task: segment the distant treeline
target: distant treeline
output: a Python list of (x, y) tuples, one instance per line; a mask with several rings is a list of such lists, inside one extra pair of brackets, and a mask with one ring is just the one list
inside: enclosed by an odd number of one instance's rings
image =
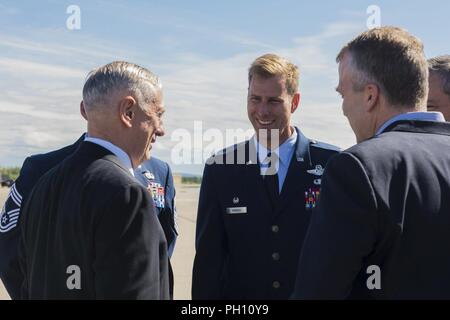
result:
[[(16, 180), (19, 174), (21, 168), (19, 167), (0, 167), (0, 178), (4, 178), (8, 177), (9, 179)], [(191, 175), (185, 176), (181, 175), (181, 183), (186, 184), (201, 184), (202, 178), (201, 176), (189, 176)]]
[(184, 184), (201, 184), (202, 178), (201, 176), (182, 176), (181, 178), (181, 182)]
[(0, 175), (3, 179), (3, 176), (7, 176), (9, 178), (13, 180), (16, 180), (19, 175), (20, 169), (22, 168), (18, 167), (0, 167)]

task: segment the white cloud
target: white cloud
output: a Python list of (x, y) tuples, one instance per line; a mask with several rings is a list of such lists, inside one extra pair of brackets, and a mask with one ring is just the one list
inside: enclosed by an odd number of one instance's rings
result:
[(61, 53), (61, 47), (57, 48), (58, 47), (50, 47), (41, 43), (36, 42), (32, 41), (26, 41), (22, 39), (13, 38), (9, 37), (5, 37), (0, 40), (0, 46), (5, 47), (11, 49), (17, 49), (23, 51), (27, 51), (43, 53), (56, 55)]
[[(6, 131), (15, 131), (14, 139), (0, 140), (0, 148), (12, 150), (18, 145), (25, 146), (17, 152), (5, 152), (0, 157), (0, 161), (6, 161), (5, 154), (21, 159), (25, 158), (31, 151), (45, 151), (74, 141), (83, 130), (84, 122), (78, 114), (78, 106), (81, 95), (82, 82), (87, 73), (86, 66), (109, 54), (107, 50), (103, 52), (101, 41), (96, 44), (99, 48), (97, 57), (77, 55), (78, 62), (69, 66), (64, 64), (51, 62), (56, 52), (60, 51), (68, 55), (76, 55), (79, 49), (68, 46), (64, 48), (56, 44), (40, 46), (40, 42), (10, 38), (0, 40), (0, 45), (26, 52), (30, 58), (23, 59), (0, 56), (0, 68), (7, 74), (26, 80), (20, 87), (16, 83), (10, 84), (2, 77), (0, 84), (7, 92), (5, 101), (0, 104), (0, 113), (9, 115), (10, 122), (0, 121), (2, 126), (8, 126)], [(203, 131), (213, 128), (221, 130), (225, 134), (226, 129), (247, 129), (252, 127), (247, 118), (246, 103), (248, 67), (257, 56), (267, 52), (271, 46), (239, 36), (223, 33), (218, 35), (229, 41), (236, 41), (250, 46), (252, 50), (224, 58), (210, 59), (192, 52), (182, 54), (173, 62), (158, 66), (164, 86), (167, 112), (164, 117), (167, 136), (158, 139), (153, 151), (154, 155), (168, 161), (170, 157), (171, 148), (177, 143), (170, 140), (171, 132), (178, 128), (184, 128), (193, 133), (194, 121), (203, 120)], [(346, 23), (336, 23), (328, 26), (317, 35), (293, 39), (291, 45), (271, 51), (287, 57), (301, 67), (301, 89), (303, 98), (300, 110), (293, 115), (293, 123), (301, 128), (310, 137), (347, 147), (354, 143), (353, 135), (340, 109), (340, 102), (334, 91), (336, 76), (335, 52), (325, 49), (336, 37), (349, 36), (362, 26)], [(33, 51), (48, 55), (48, 63), (38, 62), (33, 59)], [(191, 172), (201, 172), (201, 166), (193, 166), (191, 170), (185, 166), (174, 167), (174, 171), (187, 170)], [(13, 123), (19, 117), (26, 123), (37, 123), (33, 128)], [(178, 45), (173, 39), (167, 38), (168, 45)], [(6, 129), (0, 127), (0, 133)]]
[[(267, 51), (258, 49), (257, 51), (239, 54), (222, 59), (204, 59), (190, 55), (188, 59), (180, 59), (184, 62), (165, 67), (165, 73), (161, 74), (165, 90), (167, 109), (165, 120), (168, 134), (179, 128), (184, 128), (193, 133), (194, 121), (203, 120), (203, 131), (212, 128), (217, 128), (224, 133), (226, 129), (247, 129), (251, 126), (247, 118), (246, 105), (247, 81), (247, 71), (250, 64), (257, 56)], [(342, 43), (335, 43), (336, 49), (323, 48), (340, 37), (350, 37), (362, 27), (358, 24), (344, 23), (335, 23), (328, 26), (319, 34), (293, 40), (294, 45), (272, 51), (288, 58), (301, 67), (301, 83), (300, 88), (303, 98), (300, 110), (292, 116), (293, 124), (299, 126), (309, 137), (346, 148), (354, 144), (355, 139), (347, 120), (342, 114), (341, 107), (341, 102), (334, 90), (337, 80), (337, 67), (334, 58)], [(176, 143), (165, 137), (160, 140), (170, 149)], [(159, 155), (168, 159), (167, 151)], [(179, 166), (185, 170), (186, 166)]]
[(304, 37), (299, 37), (295, 39), (294, 38), (294, 42), (300, 45), (311, 44), (315, 44), (319, 45), (328, 40), (338, 37), (351, 35), (361, 31), (365, 28), (365, 24), (360, 23), (344, 22), (335, 22), (337, 23), (332, 23), (326, 26), (323, 31), (315, 35), (308, 36)]
[(240, 35), (222, 35), (223, 38), (237, 43), (243, 45), (255, 47), (258, 47), (272, 50), (274, 47), (265, 43)]
[(21, 11), (17, 8), (9, 7), (3, 4), (0, 4), (0, 11), (2, 14), (11, 15), (15, 15), (19, 13)]
[(79, 78), (83, 79), (86, 73), (84, 70), (63, 66), (50, 64), (46, 63), (42, 63), (19, 59), (0, 57), (0, 66), (3, 72), (8, 72), (14, 74), (22, 74), (27, 76), (32, 75), (42, 76), (46, 77), (67, 78)]
[(33, 118), (37, 118), (49, 120), (65, 120), (63, 121), (79, 120), (80, 116), (76, 115), (71, 112), (71, 114), (67, 114), (64, 110), (60, 113), (51, 112), (43, 110), (39, 110), (37, 107), (30, 105), (17, 103), (9, 101), (2, 101), (0, 108), (0, 113), (11, 113), (18, 114)]
[[(18, 50), (23, 54), (29, 54), (29, 55), (38, 53), (52, 55), (60, 57), (63, 56), (79, 57), (79, 56), (111, 60), (115, 60), (119, 56), (123, 56), (127, 54), (123, 49), (114, 44), (100, 44), (96, 41), (88, 36), (78, 37), (83, 44), (83, 46), (75, 46), (63, 45), (53, 42), (55, 38), (67, 36), (60, 32), (54, 31), (52, 32), (47, 32), (45, 38), (42, 38), (41, 34), (30, 33), (29, 37), (34, 39), (41, 38), (39, 41), (10, 36), (5, 36), (0, 39), (0, 47), (3, 47), (7, 49)], [(75, 37), (72, 34), (71, 37)], [(73, 42), (76, 39), (72, 39)]]
[(51, 133), (44, 131), (37, 131), (26, 128), (24, 134), (23, 138), (25, 143), (30, 146), (32, 146), (36, 148), (40, 148), (44, 149), (50, 145), (53, 145), (61, 142), (62, 139), (61, 139), (59, 135), (55, 135)]
[(340, 11), (340, 14), (354, 18), (367, 18), (366, 7), (362, 6), (361, 9), (362, 10), (352, 10), (344, 9)]

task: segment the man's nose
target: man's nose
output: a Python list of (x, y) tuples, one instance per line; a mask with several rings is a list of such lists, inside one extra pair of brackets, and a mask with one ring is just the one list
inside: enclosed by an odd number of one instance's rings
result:
[(271, 111), (270, 105), (267, 103), (261, 103), (260, 107), (258, 109), (258, 113), (259, 115), (264, 117), (270, 115)]
[(160, 136), (160, 137), (165, 135), (165, 130), (162, 124), (157, 128), (157, 129), (155, 133), (157, 135), (155, 136)]

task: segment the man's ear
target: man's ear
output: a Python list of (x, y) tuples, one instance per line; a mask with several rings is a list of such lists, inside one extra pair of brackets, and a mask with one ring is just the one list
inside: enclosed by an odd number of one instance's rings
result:
[(291, 108), (291, 113), (294, 113), (298, 107), (300, 102), (300, 93), (298, 92), (296, 93), (295, 93), (292, 99)]
[(379, 102), (380, 94), (380, 90), (378, 86), (374, 84), (370, 84), (365, 87), (364, 92), (364, 97), (365, 101), (366, 109), (369, 112), (373, 110), (378, 103)]
[(84, 103), (82, 100), (80, 103), (80, 112), (82, 116), (85, 120), (88, 120), (87, 115), (85, 108)]
[(122, 98), (119, 103), (119, 113), (120, 119), (124, 125), (128, 127), (132, 127), (132, 121), (135, 116), (135, 107), (137, 104), (136, 100), (131, 96), (127, 96), (123, 98)]

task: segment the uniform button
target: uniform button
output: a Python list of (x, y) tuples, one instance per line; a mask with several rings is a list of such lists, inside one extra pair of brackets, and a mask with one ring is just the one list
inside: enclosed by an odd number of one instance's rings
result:
[(280, 260), (280, 254), (276, 252), (272, 254), (272, 257), (274, 261), (276, 261)]
[(275, 281), (272, 283), (272, 287), (275, 289), (279, 289), (280, 287), (281, 286), (279, 281)]
[(279, 226), (277, 225), (273, 225), (272, 228), (272, 232), (274, 233), (278, 233), (279, 231)]

